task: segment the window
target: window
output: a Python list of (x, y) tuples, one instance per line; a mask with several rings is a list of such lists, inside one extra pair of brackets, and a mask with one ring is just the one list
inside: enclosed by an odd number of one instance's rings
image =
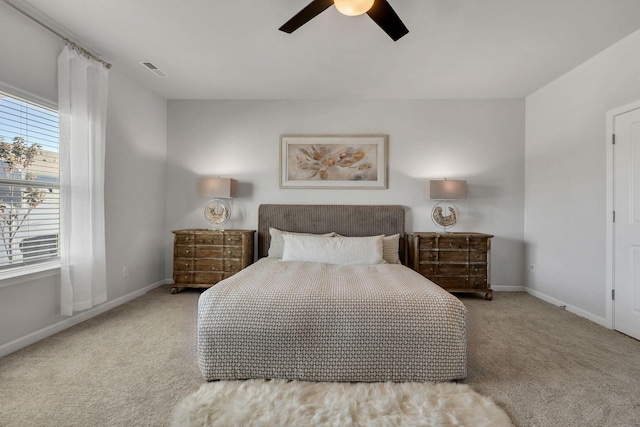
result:
[(59, 120), (57, 112), (45, 107), (0, 92), (0, 273), (10, 268), (40, 263), (58, 258), (59, 215)]

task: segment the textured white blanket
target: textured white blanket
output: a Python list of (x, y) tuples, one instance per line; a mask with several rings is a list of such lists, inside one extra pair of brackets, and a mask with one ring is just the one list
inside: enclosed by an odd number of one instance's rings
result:
[(446, 381), (466, 378), (466, 308), (458, 299), (405, 266), (388, 264), (357, 266), (347, 266), (283, 261), (264, 258), (234, 276), (219, 283), (202, 294), (199, 302), (198, 325), (198, 364), (206, 380), (226, 379), (277, 378), (313, 381)]

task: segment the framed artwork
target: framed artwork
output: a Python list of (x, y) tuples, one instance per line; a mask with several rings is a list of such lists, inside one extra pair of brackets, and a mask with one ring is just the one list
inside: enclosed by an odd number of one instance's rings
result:
[(280, 188), (286, 188), (360, 189), (387, 189), (387, 135), (282, 135), (280, 149)]

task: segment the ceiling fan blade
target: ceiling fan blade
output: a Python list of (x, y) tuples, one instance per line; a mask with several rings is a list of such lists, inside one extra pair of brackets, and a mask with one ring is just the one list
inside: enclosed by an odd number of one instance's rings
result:
[(395, 41), (396, 41), (408, 33), (409, 31), (388, 2), (387, 0), (375, 0), (373, 7), (366, 13)]
[(310, 3), (287, 22), (279, 28), (279, 30), (287, 33), (291, 33), (296, 30), (328, 8), (334, 4), (333, 0), (314, 0)]

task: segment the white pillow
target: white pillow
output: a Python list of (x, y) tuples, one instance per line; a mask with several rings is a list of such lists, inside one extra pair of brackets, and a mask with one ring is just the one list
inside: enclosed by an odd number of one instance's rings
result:
[[(270, 241), (270, 245), (268, 251), (268, 257), (273, 258), (282, 258), (284, 247), (284, 241), (283, 236), (284, 234), (303, 235), (315, 235), (311, 233), (297, 233), (285, 231), (280, 230), (276, 228), (269, 228), (269, 232), (271, 237)], [(330, 237), (335, 235), (334, 231), (329, 233), (317, 235), (322, 236)]]
[[(390, 236), (383, 236), (383, 259), (389, 264), (400, 264), (402, 263), (399, 256), (399, 234), (395, 234)], [(344, 237), (336, 233), (335, 236)]]
[(284, 248), (282, 260), (287, 261), (313, 262), (329, 264), (348, 265), (361, 265), (384, 264), (383, 253), (383, 236), (357, 237), (341, 237), (307, 236), (284, 234)]

